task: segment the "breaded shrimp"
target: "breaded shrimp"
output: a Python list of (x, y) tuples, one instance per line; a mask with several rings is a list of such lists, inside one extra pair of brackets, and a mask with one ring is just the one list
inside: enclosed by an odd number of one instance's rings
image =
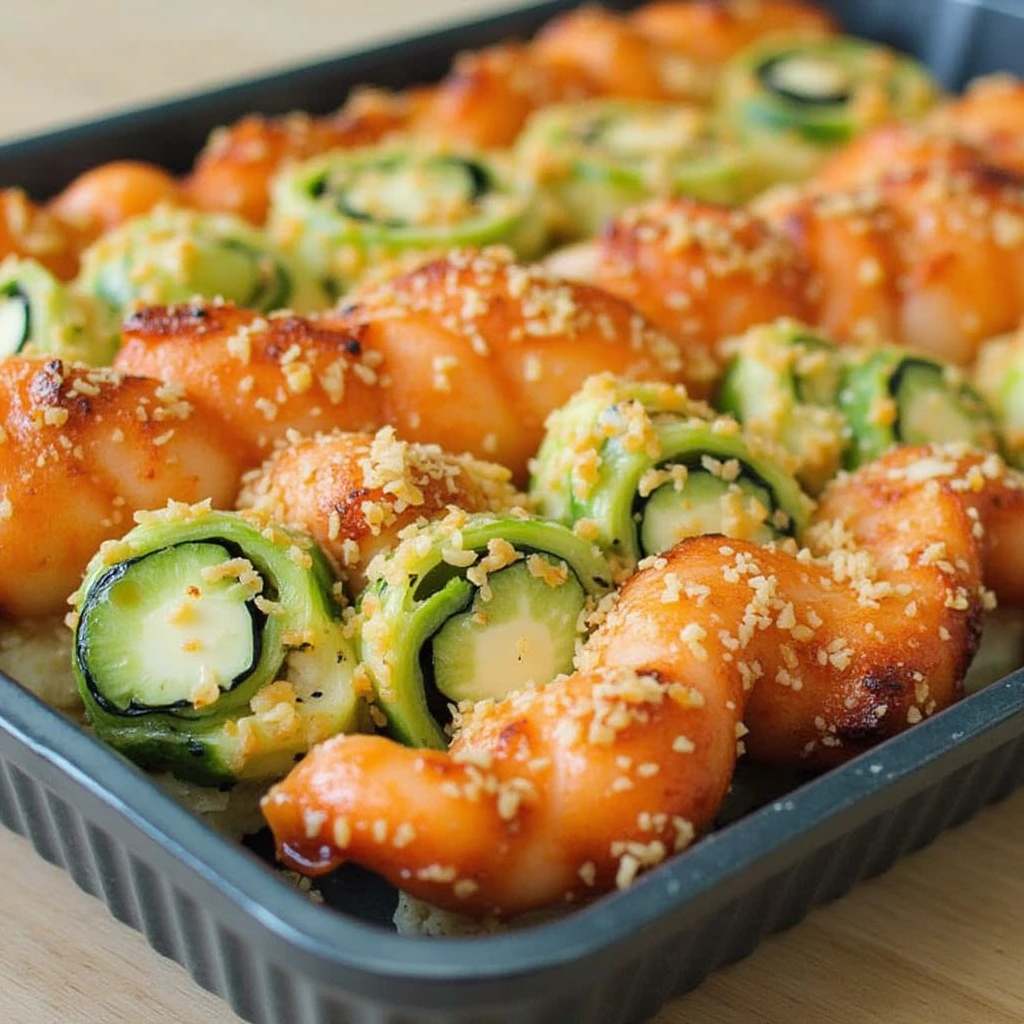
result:
[(606, 371), (633, 379), (658, 379), (695, 385), (714, 373), (703, 353), (682, 356), (669, 339), (657, 331), (627, 303), (595, 287), (560, 280), (540, 268), (517, 265), (504, 249), (454, 252), (407, 274), (357, 293), (342, 319), (367, 348), (381, 353), (388, 378), (389, 421), (409, 440), (439, 443), (451, 452), (467, 451), (510, 467), (520, 481), (542, 438), (545, 417), (574, 393), (590, 375)]
[(741, 50), (767, 35), (779, 33), (821, 35), (833, 34), (839, 30), (837, 23), (828, 12), (797, 0), (654, 0), (637, 9), (629, 18), (630, 24), (648, 38), (684, 56), (712, 65), (721, 65)]
[(80, 253), (86, 241), (69, 225), (61, 221), (49, 211), (34, 204), (23, 190), (14, 188), (0, 190), (0, 263), (8, 255), (31, 258), (42, 264), (61, 280), (70, 280), (77, 272)]
[(66, 607), (66, 598), (78, 585), (82, 571), (103, 540), (123, 534), (134, 511), (162, 506), (170, 499), (194, 503), (208, 498), (221, 507), (228, 507), (236, 493), (241, 467), (231, 439), (217, 418), (202, 413), (183, 400), (180, 390), (152, 380), (123, 376), (110, 370), (66, 365), (59, 360), (12, 357), (0, 362), (0, 613), (22, 618), (58, 613)]
[(1024, 176), (1024, 81), (1010, 74), (993, 74), (977, 79), (969, 85), (964, 95), (939, 108), (929, 120), (940, 128), (951, 131), (985, 151), (986, 161), (1011, 173)]
[[(683, 198), (650, 203), (629, 211), (612, 221), (589, 253), (576, 249), (575, 260), (591, 282), (630, 302), (656, 326), (677, 341), (684, 356), (694, 358), (701, 354), (720, 363), (719, 343), (755, 325), (786, 317), (806, 320), (810, 314), (811, 271), (790, 241), (747, 212)], [(695, 395), (705, 396), (708, 381), (689, 381)]]
[(817, 322), (826, 334), (842, 339), (897, 342), (960, 365), (971, 362), (984, 339), (1015, 327), (1024, 312), (1024, 185), (989, 167), (956, 168), (933, 168), (896, 176), (851, 192), (807, 196), (782, 212), (778, 219), (815, 268), (820, 287)]
[(166, 171), (152, 164), (135, 161), (114, 161), (94, 168), (78, 176), (50, 203), (49, 209), (63, 221), (74, 226), (86, 242), (91, 242), (104, 232), (134, 217), (144, 215), (159, 204), (181, 205), (182, 197), (177, 181)]
[[(1020, 481), (986, 456), (932, 447), (889, 457), (843, 480), (834, 502), (859, 505), (864, 517), (853, 547), (843, 526), (820, 518), (815, 538), (819, 556), (708, 536), (687, 539), (631, 577), (579, 657), (577, 671), (542, 688), (464, 710), (453, 745), (446, 753), (410, 750), (378, 737), (338, 737), (312, 752), (262, 803), (284, 862), (305, 873), (320, 874), (349, 859), (372, 868), (415, 896), (467, 912), (511, 914), (628, 885), (639, 871), (657, 864), (708, 826), (728, 786), (740, 737), (760, 759), (824, 765), (845, 759), (955, 700), (977, 641), (982, 602), (980, 525), (1007, 493), (1019, 494)], [(935, 470), (946, 458), (958, 464), (951, 476)]]
[(403, 125), (407, 116), (399, 101), (393, 106), (383, 103), (377, 105), (365, 104), (356, 112), (340, 114), (333, 118), (316, 118), (298, 112), (274, 119), (251, 114), (230, 126), (216, 129), (197, 158), (193, 171), (183, 184), (189, 202), (200, 209), (233, 213), (257, 225), (264, 224), (269, 206), (269, 184), (275, 173), (285, 163), (315, 156), (334, 148), (373, 144)]
[(563, 14), (551, 20), (540, 32), (531, 46), (536, 57), (548, 64), (573, 70), (588, 78), (597, 94), (634, 99), (703, 101), (709, 99), (713, 84), (713, 76), (708, 69), (666, 48), (642, 34), (625, 19), (595, 6), (587, 6)]
[(528, 498), (512, 486), (509, 469), (464, 455), (453, 455), (436, 446), (400, 441), (392, 427), (383, 427), (374, 435), (363, 433), (321, 434), (311, 438), (298, 438), (278, 450), (258, 469), (248, 474), (238, 501), (239, 507), (265, 511), (274, 521), (291, 524), (311, 534), (332, 560), (355, 595), (365, 587), (365, 568), (376, 554), (397, 545), (400, 531), (421, 519), (440, 518), (452, 504), (468, 512), (501, 511), (526, 504)]
[(457, 56), (450, 71), (410, 126), (412, 132), (444, 144), (462, 144), (482, 148), (507, 147), (514, 141), (530, 115), (543, 105), (586, 98), (596, 91), (588, 78), (574, 67), (545, 62), (523, 45), (505, 44)]

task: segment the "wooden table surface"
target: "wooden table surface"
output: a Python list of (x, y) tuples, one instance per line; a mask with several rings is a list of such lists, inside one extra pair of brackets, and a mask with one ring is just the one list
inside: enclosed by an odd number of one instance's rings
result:
[[(1013, 1024), (1024, 1019), (1024, 791), (833, 905), (819, 910), (800, 926), (767, 942), (747, 961), (714, 975), (702, 988), (664, 1008), (655, 1024), (728, 1024), (808, 1022), (910, 1024)], [(110, 0), (46, 0), (7, 5), (0, 57), (0, 139), (354, 46), (430, 23), (510, 6), (490, 0), (293, 0), (272, 6), (235, 0), (115, 3)], [(220, 1001), (197, 988), (180, 968), (152, 952), (140, 936), (112, 920), (99, 902), (81, 893), (60, 871), (42, 862), (23, 840), (0, 829), (0, 833), (0, 1021), (9, 1024), (111, 1024), (157, 1021), (163, 1024), (226, 1024), (237, 1019)]]

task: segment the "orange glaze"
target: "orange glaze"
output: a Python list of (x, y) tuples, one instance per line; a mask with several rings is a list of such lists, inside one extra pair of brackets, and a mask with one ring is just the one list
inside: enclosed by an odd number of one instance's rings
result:
[(242, 471), (230, 436), (217, 418), (194, 410), (178, 390), (153, 380), (122, 376), (109, 370), (67, 365), (58, 360), (11, 357), (0, 362), (0, 613), (22, 618), (58, 613), (66, 609), (66, 598), (80, 582), (81, 573), (103, 540), (123, 535), (135, 510), (161, 507), (170, 499), (194, 503), (210, 497), (216, 507), (230, 507)]
[(407, 115), (399, 102), (368, 102), (364, 99), (357, 108), (330, 118), (315, 118), (301, 112), (274, 118), (249, 115), (230, 126), (216, 129), (197, 158), (193, 171), (184, 184), (185, 194), (192, 205), (205, 210), (231, 212), (259, 226), (265, 221), (269, 205), (269, 184), (275, 173), (286, 162), (306, 159), (335, 148), (374, 144), (404, 124)]
[(155, 165), (134, 161), (115, 161), (94, 168), (78, 176), (50, 203), (50, 209), (62, 220), (74, 226), (89, 241), (129, 219), (145, 214), (161, 203), (179, 205), (182, 199), (178, 183), (170, 174)]
[(61, 280), (70, 280), (77, 272), (80, 253), (86, 241), (70, 226), (62, 222), (50, 212), (35, 205), (23, 190), (14, 188), (0, 190), (0, 260), (9, 255), (31, 258), (42, 264)]
[(941, 107), (934, 115), (934, 121), (946, 130), (951, 130), (985, 151), (988, 162), (1014, 174), (1024, 175), (1024, 81), (1009, 74), (995, 74), (978, 79), (970, 85), (963, 96)]
[[(792, 243), (746, 212), (687, 199), (654, 202), (627, 212), (611, 222), (597, 242), (589, 280), (631, 303), (654, 324), (677, 341), (684, 354), (699, 353), (718, 359), (719, 343), (755, 325), (786, 317), (806, 320), (810, 314), (811, 273)], [(692, 386), (695, 395), (704, 396), (708, 381)]]
[(410, 126), (413, 132), (446, 144), (463, 144), (481, 148), (505, 147), (513, 142), (532, 113), (543, 105), (586, 98), (595, 91), (588, 78), (574, 67), (548, 63), (539, 59), (523, 46), (506, 44), (475, 52), (463, 53), (456, 58), (451, 71), (441, 82)]
[(451, 455), (439, 447), (398, 440), (393, 427), (384, 427), (374, 435), (363, 433), (335, 433), (294, 440), (274, 453), (261, 468), (247, 475), (238, 503), (241, 508), (255, 507), (275, 521), (291, 524), (312, 535), (331, 558), (355, 595), (366, 585), (365, 569), (373, 556), (398, 544), (400, 531), (421, 519), (440, 518), (451, 504), (469, 512), (498, 511), (525, 505), (528, 499), (511, 485), (511, 473), (504, 467), (462, 455)]
[(549, 64), (574, 70), (587, 78), (599, 94), (634, 99), (668, 100), (673, 99), (708, 100), (713, 80), (706, 69), (676, 54), (638, 32), (627, 20), (598, 7), (588, 6), (557, 16), (542, 29), (532, 44), (533, 54)]
[(809, 194), (784, 206), (774, 217), (815, 267), (820, 286), (817, 322), (826, 334), (845, 340), (887, 341), (906, 345), (955, 364), (971, 363), (982, 340), (1014, 328), (1024, 314), (1024, 187), (1015, 179), (988, 167), (932, 168), (895, 176), (850, 192), (821, 195)]
[(687, 57), (712, 65), (721, 65), (737, 53), (764, 36), (776, 33), (827, 35), (840, 31), (837, 23), (826, 11), (794, 0), (655, 0), (637, 9), (630, 18), (630, 24), (648, 38)]
[[(483, 701), (462, 712), (448, 752), (410, 750), (382, 737), (338, 737), (316, 749), (262, 801), (283, 861), (306, 874), (320, 874), (350, 860), (374, 869), (416, 897), (471, 913), (512, 914), (629, 885), (638, 871), (660, 863), (708, 826), (728, 788), (737, 750), (781, 763), (833, 764), (905, 729), (955, 700), (977, 641), (983, 598), (981, 582), (982, 543), (993, 509), (1024, 496), (1020, 479), (992, 456), (938, 447), (895, 453), (840, 481), (810, 530), (817, 556), (709, 536), (689, 538), (632, 576), (581, 653), (575, 674), (498, 701)], [(857, 507), (847, 526), (827, 517)]]
[(546, 415), (566, 401), (590, 375), (605, 371), (630, 378), (689, 382), (707, 378), (706, 360), (682, 358), (668, 338), (657, 332), (630, 305), (593, 286), (566, 282), (537, 267), (519, 266), (504, 249), (481, 251), (455, 251), (408, 274), (357, 293), (340, 318), (368, 349), (381, 353), (389, 383), (387, 394), (389, 421), (409, 440), (439, 443), (451, 452), (465, 451), (510, 467), (518, 480), (525, 479), (527, 463), (541, 443)]

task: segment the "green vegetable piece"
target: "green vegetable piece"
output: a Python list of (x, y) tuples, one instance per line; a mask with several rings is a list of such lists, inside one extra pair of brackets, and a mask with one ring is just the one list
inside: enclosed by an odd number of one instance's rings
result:
[(332, 595), (333, 576), (324, 556), (308, 537), (273, 526), (257, 515), (216, 512), (197, 506), (150, 513), (138, 527), (93, 557), (74, 602), (77, 612), (72, 661), (87, 714), (98, 736), (141, 765), (205, 784), (278, 777), (315, 742), (359, 727), (363, 713), (353, 685), (354, 652)]
[(283, 172), (273, 185), (269, 232), (310, 276), (336, 294), (342, 294), (372, 268), (417, 260), (460, 246), (508, 245), (525, 259), (539, 255), (547, 241), (547, 226), (532, 188), (497, 156), (477, 153), (379, 147), (331, 152)]
[(608, 99), (600, 99), (545, 107), (533, 115), (515, 145), (519, 163), (549, 199), (557, 234), (566, 241), (591, 237), (626, 208), (650, 198), (684, 195), (711, 202), (736, 204), (751, 195), (751, 173), (741, 149), (719, 138), (712, 130), (707, 115), (699, 109), (680, 104)]
[(795, 476), (810, 493), (817, 494), (841, 467), (845, 444), (845, 416), (835, 407), (844, 369), (838, 348), (797, 322), (781, 320), (773, 324), (752, 328), (735, 343), (734, 354), (723, 377), (716, 404), (723, 411), (734, 415), (749, 433), (762, 437), (788, 451), (796, 459)]
[(743, 435), (735, 419), (715, 416), (706, 406), (689, 401), (683, 389), (667, 385), (633, 384), (602, 375), (591, 379), (568, 403), (549, 417), (547, 432), (532, 469), (531, 496), (543, 514), (571, 525), (631, 569), (646, 555), (657, 554), (689, 535), (712, 533), (762, 542), (800, 534), (806, 525), (811, 503), (784, 466), (785, 454)]
[(880, 45), (851, 37), (837, 36), (819, 38), (772, 36), (737, 55), (724, 67), (719, 83), (717, 110), (721, 126), (746, 141), (763, 177), (763, 184), (801, 179), (811, 174), (831, 151), (868, 129), (886, 121), (918, 117), (934, 104), (940, 92), (924, 67), (916, 61)]
[(576, 646), (585, 636), (585, 611), (611, 587), (611, 568), (598, 550), (563, 525), (529, 517), (481, 513), (468, 516), (459, 525), (444, 521), (431, 524), (371, 565), (372, 584), (361, 597), (361, 658), (392, 734), (407, 745), (443, 748), (446, 744), (447, 702), (501, 697), (528, 684), (544, 685), (560, 672), (570, 671)]
[(42, 265), (32, 260), (9, 256), (0, 263), (0, 358), (21, 354), (51, 354), (68, 360), (103, 365), (111, 363), (116, 346), (116, 334), (101, 329), (99, 312), (89, 300), (70, 291)]
[(973, 383), (995, 415), (1003, 449), (1009, 462), (1018, 468), (1024, 469), (1024, 333), (1019, 332), (985, 342), (981, 348), (975, 365)]
[(953, 367), (897, 348), (887, 348), (874, 351), (848, 365), (838, 403), (847, 418), (851, 435), (845, 461), (850, 468), (875, 459), (892, 446), (962, 441), (981, 448), (997, 450), (998, 442), (993, 416), (983, 400)]

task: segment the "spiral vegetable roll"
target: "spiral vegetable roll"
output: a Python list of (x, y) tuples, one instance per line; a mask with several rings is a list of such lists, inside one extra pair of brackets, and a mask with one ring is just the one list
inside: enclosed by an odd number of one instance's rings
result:
[(1024, 468), (1024, 331), (989, 340), (982, 345), (975, 365), (973, 378), (974, 384), (995, 414), (1007, 459), (1018, 468)]
[(493, 157), (469, 151), (382, 147), (329, 153), (283, 172), (273, 184), (269, 231), (285, 251), (292, 253), (303, 268), (336, 295), (344, 292), (371, 268), (394, 267), (411, 258), (456, 247), (503, 243), (527, 259), (541, 252), (548, 231), (531, 189)]
[(593, 100), (547, 107), (533, 116), (517, 143), (517, 154), (524, 168), (551, 197), (558, 233), (565, 239), (586, 238), (598, 232), (606, 222), (626, 208), (649, 198), (688, 195), (710, 202), (735, 203), (746, 197), (749, 175), (740, 149), (717, 138), (711, 131), (707, 115), (697, 108), (681, 104), (618, 100)]
[(287, 306), (303, 312), (328, 305), (327, 297), (314, 285), (298, 275), (283, 256), (274, 250), (261, 231), (231, 215), (202, 213), (163, 207), (148, 215), (134, 219), (99, 239), (83, 253), (81, 272), (77, 281), (78, 289), (96, 299), (106, 309), (112, 321), (118, 323), (134, 305), (160, 305), (187, 301), (197, 296), (225, 299), (262, 313)]
[(773, 37), (742, 52), (725, 67), (719, 85), (718, 108), (723, 124), (750, 142), (766, 182), (803, 179), (834, 149), (868, 128), (888, 120), (915, 117), (929, 108), (937, 98), (937, 88), (925, 69), (912, 59), (876, 44), (844, 36), (815, 38)]
[(139, 524), (119, 541), (107, 543), (92, 560), (75, 598), (74, 667), (89, 719), (100, 737), (141, 765), (208, 784), (278, 776), (315, 743), (359, 724), (361, 703), (353, 686), (354, 654), (332, 592), (333, 578), (323, 554), (308, 537), (276, 526), (257, 514), (216, 512), (206, 503), (135, 515)]
[(586, 613), (611, 585), (610, 567), (597, 549), (562, 525), (519, 514), (501, 515), (455, 511), (444, 519), (409, 533), (390, 555), (378, 558), (368, 570), (372, 583), (361, 600), (361, 656), (392, 734), (414, 746), (444, 747), (448, 703), (497, 698), (531, 685), (544, 685), (560, 673), (572, 671), (574, 654), (584, 635)]
[(841, 383), (842, 365), (838, 348), (796, 321), (780, 320), (773, 324), (752, 328), (735, 343), (735, 354), (720, 385), (717, 401), (718, 408), (735, 416), (747, 432), (762, 436), (784, 448), (796, 458), (796, 477), (807, 490), (816, 494), (841, 467), (845, 443), (845, 418), (835, 405)]
[(42, 265), (33, 260), (11, 256), (0, 262), (0, 358), (21, 354), (52, 354), (69, 360), (99, 365), (108, 364), (113, 358), (116, 341), (115, 335), (101, 327), (98, 312), (89, 300), (70, 291)]
[(840, 408), (847, 418), (850, 436), (846, 459), (848, 466), (854, 467), (877, 458), (890, 446), (963, 441), (982, 448), (997, 449), (998, 443), (993, 416), (985, 402), (954, 367), (896, 348), (883, 348), (854, 358), (847, 368), (838, 398)]
[(707, 407), (691, 401), (682, 388), (656, 384), (631, 384), (603, 376), (591, 379), (573, 399), (549, 418), (547, 434), (534, 465), (531, 494), (544, 515), (574, 525), (574, 529), (632, 567), (644, 557), (664, 552), (686, 537), (709, 533), (766, 543), (802, 531), (810, 504), (792, 476), (780, 464), (779, 453), (762, 449), (742, 436), (738, 422), (730, 417), (715, 418)]

